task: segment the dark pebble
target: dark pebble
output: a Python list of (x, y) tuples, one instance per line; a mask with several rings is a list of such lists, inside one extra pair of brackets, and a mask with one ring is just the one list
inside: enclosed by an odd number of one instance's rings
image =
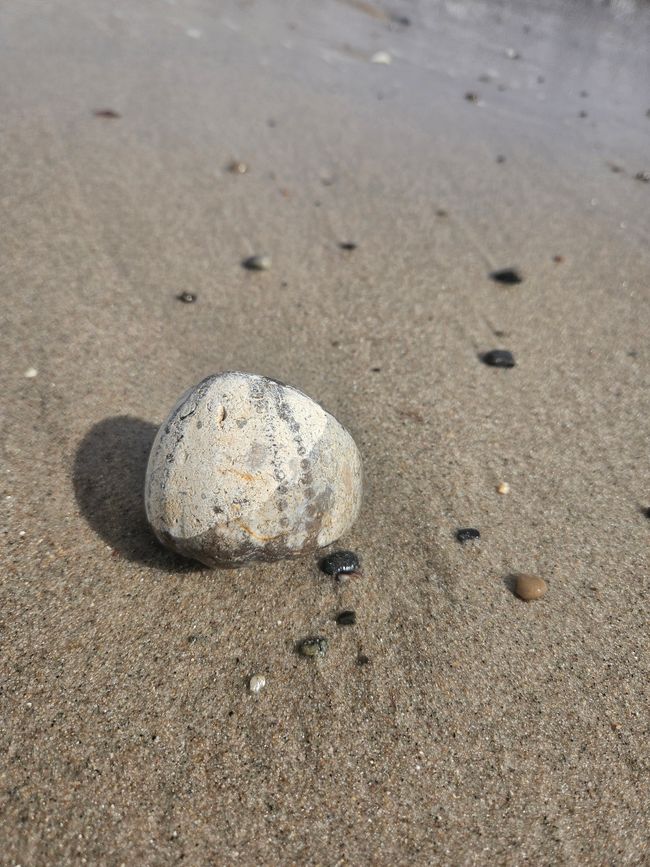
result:
[(371, 372), (375, 372), (376, 373), (381, 372), (381, 367), (372, 367), (371, 370)]
[(585, 111), (583, 110), (579, 112), (579, 116), (580, 118), (584, 118), (588, 117), (588, 113)]
[(339, 613), (336, 617), (336, 623), (341, 626), (352, 626), (356, 624), (356, 612), (353, 610), (344, 610)]
[(94, 116), (99, 118), (112, 119), (118, 119), (122, 116), (117, 111), (110, 109), (102, 109), (94, 111)]
[(523, 279), (520, 273), (515, 268), (507, 268), (505, 269), (501, 269), (490, 273), (490, 278), (496, 282), (507, 285), (516, 285), (522, 283)]
[(356, 249), (358, 245), (356, 243), (352, 242), (340, 242), (339, 245), (340, 249), (348, 251), (352, 251)]
[(448, 211), (444, 209), (437, 209), (436, 212), (436, 216), (440, 217), (441, 218), (446, 218), (448, 215)]
[(253, 255), (243, 260), (242, 265), (246, 270), (261, 271), (268, 270), (271, 266), (271, 260), (269, 256), (262, 254), (256, 254), (258, 255)]
[(466, 542), (480, 539), (480, 530), (473, 528), (463, 528), (456, 531), (456, 537), (459, 542), (463, 544)]
[(564, 256), (560, 254), (553, 256), (553, 262), (557, 264), (564, 262)]
[(513, 354), (509, 350), (499, 349), (495, 349), (484, 353), (481, 357), (481, 359), (485, 365), (503, 368), (513, 368), (516, 363)]
[(341, 574), (348, 574), (359, 571), (360, 567), (360, 561), (358, 557), (354, 552), (342, 550), (333, 552), (323, 558), (320, 562), (320, 569), (326, 574), (332, 576), (337, 576)]
[(406, 16), (397, 14), (390, 14), (390, 20), (395, 23), (399, 24), (403, 26), (410, 26), (411, 22), (410, 18)]
[(477, 93), (473, 92), (466, 92), (464, 97), (466, 101), (468, 101), (472, 103), (477, 103), (479, 99), (479, 97)]
[(645, 514), (646, 518), (650, 519), (650, 507), (649, 507), (645, 509)]
[(503, 155), (497, 155), (496, 160), (497, 164), (501, 164), (505, 163), (506, 159), (507, 158)]
[(364, 666), (369, 664), (370, 660), (368, 656), (364, 654), (360, 653), (357, 657), (357, 664), (360, 666)]
[(178, 301), (179, 300), (182, 302), (187, 304), (194, 303), (197, 299), (197, 294), (185, 291), (176, 296)]
[(322, 657), (326, 655), (328, 648), (328, 643), (327, 638), (320, 636), (310, 637), (303, 640), (298, 644), (298, 651), (300, 655), (310, 658), (318, 657), (318, 656)]
[(641, 171), (635, 174), (635, 179), (642, 182), (646, 183), (650, 183), (650, 172), (646, 171)]

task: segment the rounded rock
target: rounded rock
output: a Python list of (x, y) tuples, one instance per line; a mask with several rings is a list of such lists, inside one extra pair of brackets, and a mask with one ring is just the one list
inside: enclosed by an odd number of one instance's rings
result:
[(542, 598), (548, 590), (548, 584), (540, 577), (528, 574), (518, 574), (515, 579), (514, 590), (517, 596), (525, 601), (532, 601)]
[(150, 453), (145, 484), (145, 504), (148, 521), (160, 542), (178, 553), (211, 566), (236, 567), (252, 561), (272, 561), (298, 556), (331, 544), (352, 526), (360, 510), (362, 491), (362, 469), (359, 451), (349, 432), (321, 406), (299, 390), (263, 376), (228, 371), (208, 377), (182, 395), (159, 430)]

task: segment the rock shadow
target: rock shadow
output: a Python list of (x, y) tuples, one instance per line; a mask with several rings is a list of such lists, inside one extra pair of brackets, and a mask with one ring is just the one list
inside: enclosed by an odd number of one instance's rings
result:
[(148, 456), (158, 429), (156, 425), (134, 417), (118, 416), (104, 419), (88, 431), (77, 448), (73, 471), (73, 482), (76, 499), (82, 514), (94, 531), (124, 558), (170, 572), (185, 572), (205, 569), (202, 565), (182, 558), (160, 545), (148, 525), (144, 505), (144, 485)]

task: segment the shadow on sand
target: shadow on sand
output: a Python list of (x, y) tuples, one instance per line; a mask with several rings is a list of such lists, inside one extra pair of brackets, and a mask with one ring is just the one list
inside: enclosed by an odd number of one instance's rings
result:
[(77, 449), (73, 472), (73, 480), (75, 495), (83, 516), (98, 535), (127, 559), (171, 572), (197, 571), (206, 568), (187, 560), (161, 547), (147, 524), (144, 506), (144, 485), (147, 461), (152, 444), (158, 429), (154, 424), (130, 416), (117, 416), (105, 419), (93, 426), (86, 434)]

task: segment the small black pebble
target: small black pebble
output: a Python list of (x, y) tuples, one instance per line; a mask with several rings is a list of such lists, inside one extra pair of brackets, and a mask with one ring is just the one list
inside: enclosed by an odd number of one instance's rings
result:
[(410, 26), (411, 22), (410, 18), (406, 16), (397, 14), (390, 14), (390, 20), (395, 23), (400, 24), (403, 26)]
[(326, 574), (332, 576), (337, 576), (341, 574), (347, 574), (359, 571), (360, 567), (360, 562), (358, 557), (354, 552), (341, 550), (333, 552), (323, 558), (320, 562), (320, 569)]
[(493, 281), (507, 285), (516, 285), (522, 283), (523, 279), (520, 273), (515, 268), (507, 268), (505, 269), (501, 269), (490, 273), (490, 277)]
[(579, 112), (579, 116), (580, 118), (584, 118), (588, 117), (588, 113), (585, 111), (583, 110)]
[(368, 656), (364, 654), (360, 653), (357, 657), (357, 664), (360, 666), (366, 665), (370, 663), (370, 660)]
[(348, 251), (352, 251), (356, 249), (358, 245), (356, 243), (352, 242), (340, 242), (339, 245), (340, 249)]
[(379, 367), (372, 367), (371, 370), (371, 372), (373, 372), (377, 373), (381, 371), (381, 368)]
[(436, 216), (437, 216), (441, 218), (445, 218), (449, 215), (448, 214), (447, 210), (443, 209), (437, 209), (436, 212)]
[(504, 163), (506, 161), (506, 157), (503, 155), (497, 155), (496, 160), (497, 163), (500, 164)]
[(356, 624), (356, 612), (353, 610), (344, 610), (339, 613), (336, 617), (336, 623), (341, 626), (351, 626)]
[(464, 528), (456, 531), (456, 536), (457, 540), (461, 543), (466, 543), (464, 542), (480, 539), (480, 530), (473, 528)]
[(487, 365), (496, 367), (507, 368), (513, 368), (516, 363), (513, 354), (509, 350), (499, 349), (495, 349), (485, 353), (481, 356), (481, 360)]
[(187, 304), (194, 303), (197, 299), (197, 295), (190, 292), (185, 291), (176, 296), (178, 300), (182, 302)]
[(650, 519), (650, 507), (649, 507), (645, 509), (645, 514), (646, 518)]
[(93, 111), (96, 117), (107, 119), (118, 119), (122, 116), (118, 112), (112, 109), (102, 109)]
[(468, 101), (472, 103), (477, 103), (479, 99), (479, 97), (477, 93), (473, 92), (467, 92), (464, 97), (466, 101)]

